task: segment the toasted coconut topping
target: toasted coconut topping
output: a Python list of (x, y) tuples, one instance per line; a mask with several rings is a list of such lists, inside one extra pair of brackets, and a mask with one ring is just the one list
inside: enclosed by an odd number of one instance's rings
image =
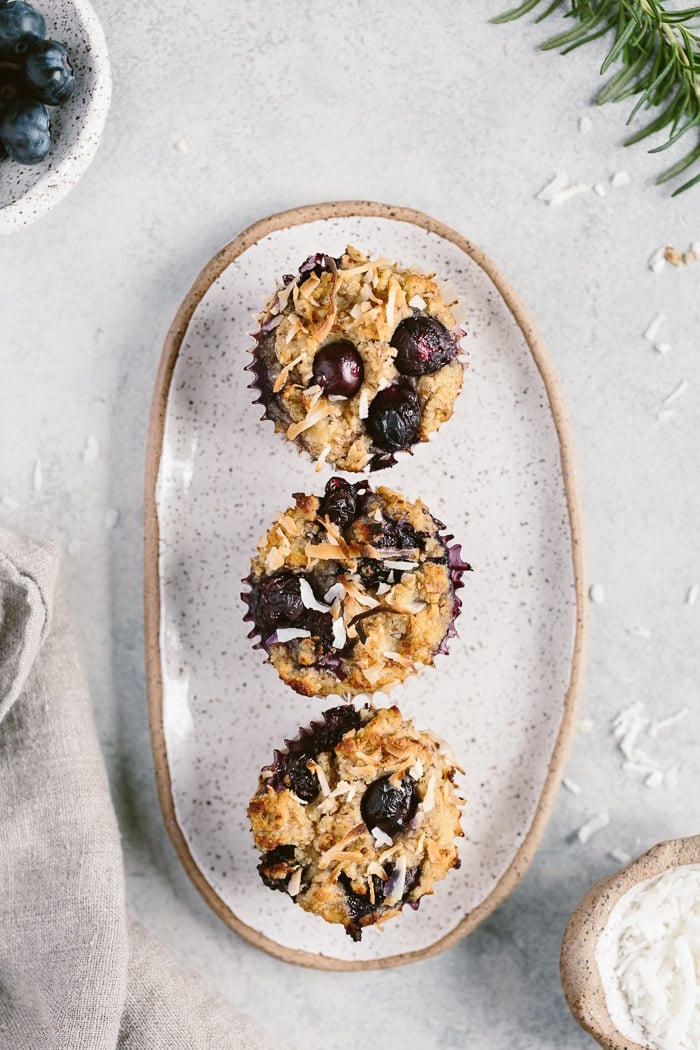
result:
[(273, 385), (273, 393), (277, 393), (283, 388), (287, 381), (289, 375), (293, 368), (303, 360), (303, 354), (299, 354), (299, 355), (282, 368)]
[(290, 440), (294, 440), (299, 434), (312, 427), (333, 413), (333, 406), (329, 404), (324, 404), (319, 406), (314, 406), (303, 420), (290, 425), (287, 431), (287, 435)]
[(355, 826), (352, 830), (330, 848), (324, 855), (319, 862), (319, 868), (324, 871), (337, 859), (339, 854), (342, 854), (346, 847), (354, 841), (365, 831), (365, 826), (363, 822)]
[(315, 610), (321, 612), (329, 612), (331, 607), (317, 600), (309, 582), (302, 577), (299, 580), (300, 593), (302, 604), (308, 609)]
[(295, 897), (300, 892), (303, 872), (301, 867), (295, 868), (290, 877), (287, 886), (287, 892), (291, 897)]
[(372, 834), (377, 844), (381, 845), (392, 846), (393, 844), (393, 839), (378, 827), (374, 827), (372, 830)]
[(309, 562), (324, 560), (342, 560), (344, 556), (343, 550), (337, 545), (329, 543), (322, 543), (318, 544), (307, 544), (305, 548), (305, 553), (306, 557)]
[(297, 640), (310, 637), (310, 631), (299, 628), (278, 628), (275, 634), (277, 642), (285, 644), (291, 641)]
[(407, 862), (405, 856), (401, 855), (397, 857), (395, 869), (387, 881), (384, 902), (389, 905), (398, 903), (403, 897), (405, 889), (407, 869)]
[(325, 773), (322, 767), (318, 763), (311, 759), (307, 764), (307, 768), (317, 776), (323, 797), (327, 797), (332, 793)]
[(422, 804), (423, 812), (427, 814), (433, 810), (435, 805), (435, 798), (436, 778), (434, 773), (430, 778)]

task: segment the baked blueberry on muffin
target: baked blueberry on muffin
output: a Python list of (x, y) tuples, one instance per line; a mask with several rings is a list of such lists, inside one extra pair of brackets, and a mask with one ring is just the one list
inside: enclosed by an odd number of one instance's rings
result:
[(445, 303), (436, 276), (402, 268), (388, 259), (371, 260), (350, 246), (339, 260), (319, 253), (304, 261), (296, 275), (287, 275), (262, 312), (251, 369), (267, 419), (316, 459), (350, 472), (382, 468), (395, 462), (394, 454), (428, 439), (450, 417), (463, 380), (463, 366), (458, 359), (460, 338), (464, 334), (451, 310), (457, 302)]
[(341, 923), (353, 940), (360, 940), (363, 927), (382, 923), (398, 915), (405, 903), (415, 908), (423, 896), (433, 893), (433, 884), (460, 865), (455, 839), (463, 835), (460, 825), (460, 800), (452, 780), (460, 769), (429, 733), (420, 731), (394, 707), (377, 711), (368, 706), (359, 712), (349, 705), (326, 711), (322, 719), (274, 754), (274, 762), (261, 771), (258, 790), (247, 808), (256, 846), (263, 854), (257, 870), (266, 886), (284, 891), (305, 910), (321, 916), (330, 923)]
[(420, 500), (414, 503), (388, 488), (371, 489), (366, 480), (352, 484), (338, 476), (328, 480), (323, 497), (295, 493), (296, 506), (280, 515), (260, 544), (251, 565), (250, 592), (243, 595), (253, 627), (250, 637), (258, 636), (279, 676), (296, 691), (307, 696), (354, 695), (392, 688), (423, 665), (433, 664), (436, 653), (445, 653), (447, 639), (455, 634), (454, 622), (462, 604), (456, 594), (468, 565), (461, 560), (460, 547), (449, 542), (453, 537), (440, 535), (441, 525)]

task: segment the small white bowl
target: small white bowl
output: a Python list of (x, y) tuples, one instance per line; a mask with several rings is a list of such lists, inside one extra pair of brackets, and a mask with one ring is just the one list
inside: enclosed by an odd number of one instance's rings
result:
[(625, 894), (640, 884), (674, 868), (700, 863), (700, 835), (687, 838), (670, 840), (660, 843), (612, 876), (598, 883), (592, 888), (572, 915), (564, 935), (560, 963), (561, 981), (570, 1010), (579, 1024), (606, 1050), (648, 1050), (648, 1046), (637, 1043), (620, 1032), (610, 1014), (596, 955), (599, 940), (605, 930), (613, 909)]
[(100, 23), (88, 0), (32, 0), (33, 4), (45, 17), (47, 25), (47, 37), (63, 42), (68, 49), (75, 70), (77, 85), (73, 96), (62, 106), (51, 109), (52, 133), (52, 147), (45, 161), (35, 166), (22, 166), (9, 159), (0, 160), (0, 235), (9, 234), (39, 219), (63, 199), (78, 182), (93, 160), (101, 138), (111, 98), (111, 73), (105, 37)]

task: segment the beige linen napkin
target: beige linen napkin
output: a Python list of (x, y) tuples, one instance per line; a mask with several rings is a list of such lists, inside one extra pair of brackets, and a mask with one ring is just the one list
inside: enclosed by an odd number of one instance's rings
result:
[(88, 695), (60, 599), (55, 596), (58, 559), (55, 548), (16, 538), (0, 529), (0, 1050), (270, 1050), (271, 1045), (249, 1019), (238, 1014), (137, 924), (126, 919), (123, 865), (118, 831)]

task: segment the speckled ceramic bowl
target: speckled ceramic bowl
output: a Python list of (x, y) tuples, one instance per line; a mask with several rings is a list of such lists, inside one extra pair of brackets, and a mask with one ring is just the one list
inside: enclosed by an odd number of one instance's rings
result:
[(8, 159), (0, 161), (0, 235), (9, 234), (36, 221), (58, 204), (74, 187), (92, 162), (100, 141), (111, 99), (111, 73), (105, 37), (97, 16), (87, 0), (36, 0), (35, 5), (47, 20), (47, 37), (61, 41), (68, 48), (75, 71), (77, 84), (75, 93), (63, 106), (51, 109), (52, 131), (52, 148), (44, 162), (35, 166), (22, 166)]
[(613, 910), (622, 897), (641, 883), (676, 867), (700, 863), (700, 836), (666, 841), (657, 845), (614, 875), (598, 883), (592, 888), (572, 915), (564, 935), (560, 960), (561, 980), (568, 1004), (577, 1022), (606, 1050), (649, 1050), (646, 1046), (635, 1042), (620, 1032), (611, 1018), (596, 957), (597, 947)]

